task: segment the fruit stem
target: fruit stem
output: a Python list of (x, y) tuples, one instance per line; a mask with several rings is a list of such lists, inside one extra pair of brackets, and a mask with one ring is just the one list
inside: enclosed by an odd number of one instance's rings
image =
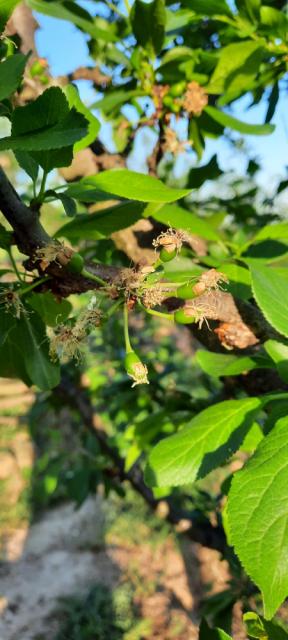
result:
[(98, 283), (99, 284), (106, 286), (108, 284), (103, 279), (90, 272), (85, 269), (82, 269), (81, 274), (89, 279), (94, 281)]
[(140, 303), (139, 303), (142, 310), (151, 315), (174, 322), (174, 316), (173, 314), (165, 313), (161, 312), (146, 308), (145, 306)]
[(134, 351), (133, 350), (130, 341), (129, 333), (128, 316), (128, 308), (126, 303), (125, 302), (123, 309), (124, 332), (125, 345), (126, 353), (130, 353)]

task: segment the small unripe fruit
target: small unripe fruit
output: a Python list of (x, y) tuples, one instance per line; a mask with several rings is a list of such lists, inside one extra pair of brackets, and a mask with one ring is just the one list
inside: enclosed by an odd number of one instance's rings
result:
[(174, 102), (172, 109), (172, 112), (176, 114), (178, 114), (181, 110), (182, 106), (183, 105), (178, 102)]
[(174, 101), (172, 97), (168, 94), (163, 97), (163, 105), (168, 108), (171, 109), (173, 107)]
[(128, 375), (132, 378), (133, 382), (132, 387), (133, 387), (139, 384), (150, 384), (147, 377), (148, 371), (146, 365), (144, 365), (138, 356), (134, 351), (132, 351), (126, 354), (124, 364), (125, 362), (125, 368)]
[(176, 323), (183, 324), (190, 324), (195, 322), (195, 317), (190, 316), (186, 315), (185, 310), (185, 308), (180, 308), (182, 309), (178, 309), (174, 314), (174, 319)]
[(190, 284), (186, 284), (179, 287), (176, 292), (177, 297), (178, 297), (185, 300), (192, 299), (195, 297), (195, 293), (193, 290), (194, 284), (193, 286)]
[(184, 81), (183, 81), (175, 84), (170, 87), (169, 94), (174, 97), (178, 97), (182, 96), (185, 90), (186, 86), (186, 82)]
[(174, 259), (177, 253), (177, 250), (175, 249), (172, 251), (167, 251), (167, 249), (162, 248), (160, 252), (160, 260), (163, 262), (168, 262)]
[(125, 357), (125, 368), (127, 372), (127, 373), (131, 375), (134, 369), (135, 365), (136, 365), (142, 362), (141, 361), (137, 354), (134, 351), (128, 352)]
[(78, 253), (74, 253), (71, 258), (68, 264), (67, 265), (67, 269), (72, 273), (79, 274), (82, 272), (84, 265), (84, 261), (82, 256)]

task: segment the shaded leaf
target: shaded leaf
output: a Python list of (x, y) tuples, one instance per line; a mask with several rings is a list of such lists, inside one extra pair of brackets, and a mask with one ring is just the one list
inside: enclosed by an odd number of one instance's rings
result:
[(199, 640), (232, 640), (231, 636), (229, 635), (224, 631), (218, 628), (211, 629), (205, 620), (202, 620), (199, 631)]
[(218, 178), (223, 173), (218, 164), (216, 155), (215, 154), (207, 164), (203, 166), (190, 169), (188, 176), (187, 186), (193, 188), (199, 188), (203, 185), (205, 181), (210, 180), (214, 180)]
[(0, 63), (0, 100), (10, 97), (17, 89), (21, 82), (24, 71), (29, 55), (24, 55), (20, 53), (8, 57), (5, 61)]
[(102, 237), (110, 236), (114, 232), (127, 227), (133, 224), (142, 217), (143, 211), (146, 206), (141, 203), (123, 203), (112, 207), (107, 208), (94, 214), (80, 215), (79, 213), (76, 218), (59, 229), (56, 234), (56, 237), (65, 237), (71, 240), (77, 240), (81, 238), (85, 238), (91, 240), (98, 239)]
[(135, 0), (130, 13), (130, 18), (133, 32), (138, 44), (147, 49), (156, 53), (156, 54), (160, 52), (164, 43), (166, 19), (165, 0), (154, 0), (149, 3), (144, 2), (141, 0)]
[(72, 305), (69, 301), (64, 299), (58, 302), (50, 291), (45, 293), (33, 293), (27, 298), (27, 302), (41, 317), (45, 324), (52, 327), (65, 321), (68, 317), (72, 309)]

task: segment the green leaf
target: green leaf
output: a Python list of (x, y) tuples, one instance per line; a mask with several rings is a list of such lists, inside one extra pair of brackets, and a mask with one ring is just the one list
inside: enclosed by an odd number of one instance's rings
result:
[(256, 613), (252, 612), (248, 612), (243, 615), (243, 620), (246, 624), (247, 630), (248, 635), (254, 638), (268, 640), (267, 632), (266, 632), (262, 621), (260, 617)]
[(0, 314), (0, 347), (2, 347), (5, 342), (8, 335), (11, 330), (14, 326), (16, 322), (16, 319), (12, 317), (11, 316), (5, 309), (5, 306), (4, 309), (2, 307)]
[(133, 32), (138, 44), (152, 53), (160, 53), (164, 42), (166, 19), (165, 0), (154, 0), (149, 3), (144, 2), (141, 0), (135, 0), (130, 13), (130, 18)]
[(287, 482), (288, 464), (288, 442), (287, 437), (288, 417), (279, 420), (273, 429), (260, 443), (255, 453), (241, 471), (235, 474), (229, 494), (227, 514), (231, 541), (240, 560), (245, 570), (262, 592), (264, 603), (264, 615), (270, 620), (288, 593), (288, 486)]
[(65, 321), (68, 317), (72, 309), (72, 306), (70, 302), (66, 300), (57, 301), (51, 292), (45, 293), (33, 293), (27, 298), (27, 302), (40, 316), (45, 324), (52, 327)]
[(0, 101), (11, 96), (15, 92), (19, 86), (21, 82), (24, 71), (29, 55), (24, 55), (20, 53), (8, 57), (5, 61), (0, 63)]
[(280, 377), (287, 383), (288, 381), (288, 346), (282, 343), (275, 340), (270, 339), (264, 343), (264, 347), (266, 351), (270, 357), (275, 363)]
[(259, 398), (246, 398), (241, 400), (232, 400), (221, 402), (206, 409), (198, 414), (178, 433), (158, 443), (151, 453), (146, 471), (146, 479), (149, 485), (166, 486), (176, 486), (193, 482), (198, 478), (204, 477), (212, 470), (224, 462), (238, 449), (252, 424), (256, 413), (262, 404)]
[(204, 16), (224, 15), (231, 16), (233, 15), (228, 5), (225, 0), (193, 0), (193, 4), (191, 7), (194, 13), (198, 13)]
[(11, 245), (12, 244), (13, 234), (11, 231), (6, 230), (4, 226), (0, 223), (0, 247), (1, 249), (5, 249), (7, 251)]
[(203, 185), (205, 181), (210, 180), (214, 180), (224, 173), (222, 171), (219, 167), (217, 160), (217, 156), (215, 154), (207, 164), (203, 166), (190, 169), (188, 176), (187, 186), (189, 186), (192, 188), (199, 188)]
[(288, 222), (280, 222), (282, 223), (271, 224), (267, 225), (260, 230), (253, 239), (251, 243), (259, 242), (268, 239), (279, 239), (288, 238)]
[[(93, 176), (90, 176), (81, 180), (77, 183), (76, 188), (82, 186), (89, 192), (89, 189), (98, 191), (122, 198), (144, 202), (157, 202), (161, 203), (172, 202), (190, 194), (191, 189), (175, 189), (166, 185), (156, 178), (151, 176), (124, 169), (111, 169), (113, 170), (104, 171)], [(69, 195), (72, 195), (70, 186)]]
[(211, 629), (208, 625), (204, 618), (203, 619), (200, 626), (199, 633), (199, 640), (232, 640), (231, 636), (229, 635), (224, 631), (218, 628)]
[[(0, 150), (4, 150), (8, 149), (24, 151), (39, 151), (59, 149), (63, 151), (63, 147), (69, 147), (82, 138), (87, 134), (88, 123), (85, 117), (73, 108), (69, 111), (68, 103), (61, 89), (52, 86), (33, 102), (23, 107), (19, 107), (14, 111), (12, 121), (12, 129), (11, 136), (0, 139)], [(54, 166), (65, 166), (58, 164)]]
[[(42, 390), (53, 388), (59, 383), (60, 377), (60, 370), (58, 365), (52, 363), (49, 357), (48, 348), (48, 340), (46, 335), (45, 326), (40, 318), (37, 317), (35, 313), (30, 313), (25, 309), (18, 320), (9, 313), (4, 313), (0, 314), (0, 335), (5, 333), (5, 340), (0, 349), (0, 376), (6, 377), (19, 378), (31, 387), (32, 383)], [(7, 333), (7, 327), (10, 323), (10, 327)]]
[(74, 85), (71, 84), (64, 86), (63, 90), (68, 102), (70, 108), (75, 107), (76, 111), (83, 114), (88, 122), (88, 134), (83, 138), (79, 141), (74, 144), (74, 152), (78, 151), (85, 148), (95, 141), (100, 128), (100, 123), (98, 119), (94, 116), (90, 109), (87, 108), (82, 101), (79, 95), (78, 89)]
[(270, 124), (264, 124), (262, 125), (245, 123), (214, 107), (209, 106), (205, 108), (205, 112), (212, 118), (217, 122), (225, 127), (228, 127), (237, 131), (243, 134), (258, 135), (267, 135), (273, 133), (275, 126)]
[[(245, 87), (245, 76), (246, 78), (246, 84), (250, 73), (256, 74), (259, 63), (259, 53), (262, 57), (262, 42), (249, 40), (233, 43), (225, 47), (221, 48), (217, 65), (211, 78), (209, 85), (205, 88), (208, 93), (221, 94), (229, 87), (232, 82), (237, 83), (240, 89)], [(256, 52), (256, 66), (253, 60)], [(252, 58), (252, 66), (250, 70), (251, 62)]]
[(225, 263), (221, 265), (220, 271), (228, 276), (229, 282), (225, 284), (225, 290), (231, 293), (234, 297), (238, 297), (245, 300), (252, 298), (251, 283), (251, 276), (249, 270), (240, 266), (240, 265), (233, 263)]
[(3, 31), (6, 24), (17, 4), (19, 4), (20, 0), (0, 0), (0, 33), (1, 35)]
[(258, 265), (251, 268), (252, 286), (253, 294), (257, 302), (265, 317), (271, 325), (283, 335), (288, 337), (288, 269), (282, 268), (274, 268)]
[(77, 4), (70, 0), (64, 2), (40, 0), (27, 0), (27, 3), (30, 8), (37, 12), (64, 20), (65, 20), (75, 25), (86, 33), (90, 34), (93, 38), (109, 42), (115, 42), (117, 39), (112, 30), (108, 22), (107, 23), (107, 29), (103, 29), (96, 26), (95, 22), (91, 15), (86, 11), (82, 10)]
[(268, 107), (265, 119), (265, 123), (269, 123), (272, 119), (274, 115), (278, 102), (280, 95), (279, 86), (278, 82), (275, 82), (271, 90), (268, 101)]
[(165, 205), (160, 210), (153, 213), (153, 217), (160, 222), (172, 227), (185, 230), (195, 234), (208, 240), (218, 240), (219, 236), (209, 223), (209, 219), (206, 220), (187, 210), (177, 205)]
[(287, 38), (287, 34), (288, 24), (287, 16), (286, 14), (273, 7), (270, 7), (263, 5), (260, 10), (260, 14), (261, 26), (267, 28), (269, 34), (277, 36), (281, 38), (286, 42)]
[(147, 95), (147, 94), (139, 89), (127, 90), (120, 89), (109, 92), (102, 98), (91, 105), (91, 108), (99, 109), (103, 111), (107, 115), (111, 114), (115, 110), (123, 105), (128, 103), (134, 98)]
[(288, 636), (287, 632), (275, 621), (270, 622), (265, 619), (254, 612), (248, 612), (243, 615), (243, 620), (246, 624), (247, 630), (249, 637), (254, 638), (265, 640), (287, 640)]
[(18, 163), (23, 170), (27, 173), (34, 183), (36, 182), (38, 176), (39, 170), (39, 166), (35, 159), (28, 152), (22, 151), (15, 151), (14, 154)]
[(258, 21), (259, 17), (261, 4), (261, 0), (236, 0), (236, 5), (240, 12), (247, 16), (252, 22)]
[(77, 213), (77, 206), (75, 200), (70, 197), (66, 195), (66, 193), (57, 192), (51, 189), (47, 190), (45, 194), (45, 198), (52, 197), (54, 200), (58, 200), (57, 199), (61, 201), (66, 214), (69, 217), (74, 217)]
[(189, 124), (189, 138), (195, 151), (197, 155), (198, 160), (201, 160), (205, 146), (205, 141), (198, 123), (195, 118), (191, 117)]
[(17, 324), (20, 322), (9, 313), (1, 311), (0, 316), (0, 377), (15, 378), (21, 379), (27, 386), (31, 386), (32, 382), (27, 373), (21, 348), (17, 338)]
[(196, 354), (196, 360), (204, 372), (214, 377), (231, 376), (236, 376), (254, 369), (272, 367), (271, 360), (264, 355), (246, 356), (240, 356), (216, 353), (206, 351), (202, 350), (198, 350)]
[(94, 240), (109, 236), (114, 232), (127, 227), (133, 224), (142, 217), (145, 206), (141, 203), (123, 203), (116, 206), (107, 208), (94, 214), (87, 214), (82, 215), (78, 214), (76, 218), (59, 229), (56, 234), (56, 237), (66, 237), (67, 239), (76, 241), (81, 238), (85, 238), (90, 240)]
[(22, 352), (22, 356), (27, 374), (33, 383), (42, 390), (54, 388), (60, 382), (60, 370), (59, 366), (51, 362), (49, 355), (48, 340), (46, 335), (45, 326), (41, 319), (35, 315), (24, 313), (21, 318), (17, 323), (15, 331), (15, 339)]

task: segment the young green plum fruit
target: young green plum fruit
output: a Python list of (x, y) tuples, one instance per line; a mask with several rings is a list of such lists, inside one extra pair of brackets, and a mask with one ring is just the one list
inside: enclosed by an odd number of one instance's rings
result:
[(186, 284), (181, 286), (177, 288), (176, 294), (180, 299), (187, 300), (195, 298), (196, 296), (195, 292), (193, 290), (194, 285), (188, 283)]
[(84, 261), (82, 256), (78, 253), (74, 253), (71, 258), (68, 264), (67, 265), (67, 270), (71, 272), (72, 273), (79, 274), (82, 272), (84, 265)]
[(174, 97), (181, 97), (185, 91), (186, 83), (185, 81), (181, 81), (175, 84), (170, 87), (169, 94)]
[(195, 317), (190, 316), (186, 315), (185, 310), (185, 306), (184, 308), (178, 309), (174, 314), (174, 319), (176, 323), (181, 324), (191, 324), (195, 322)]
[(172, 251), (167, 251), (167, 249), (162, 248), (160, 252), (160, 260), (163, 262), (169, 262), (173, 260), (176, 257), (177, 251), (176, 249)]

